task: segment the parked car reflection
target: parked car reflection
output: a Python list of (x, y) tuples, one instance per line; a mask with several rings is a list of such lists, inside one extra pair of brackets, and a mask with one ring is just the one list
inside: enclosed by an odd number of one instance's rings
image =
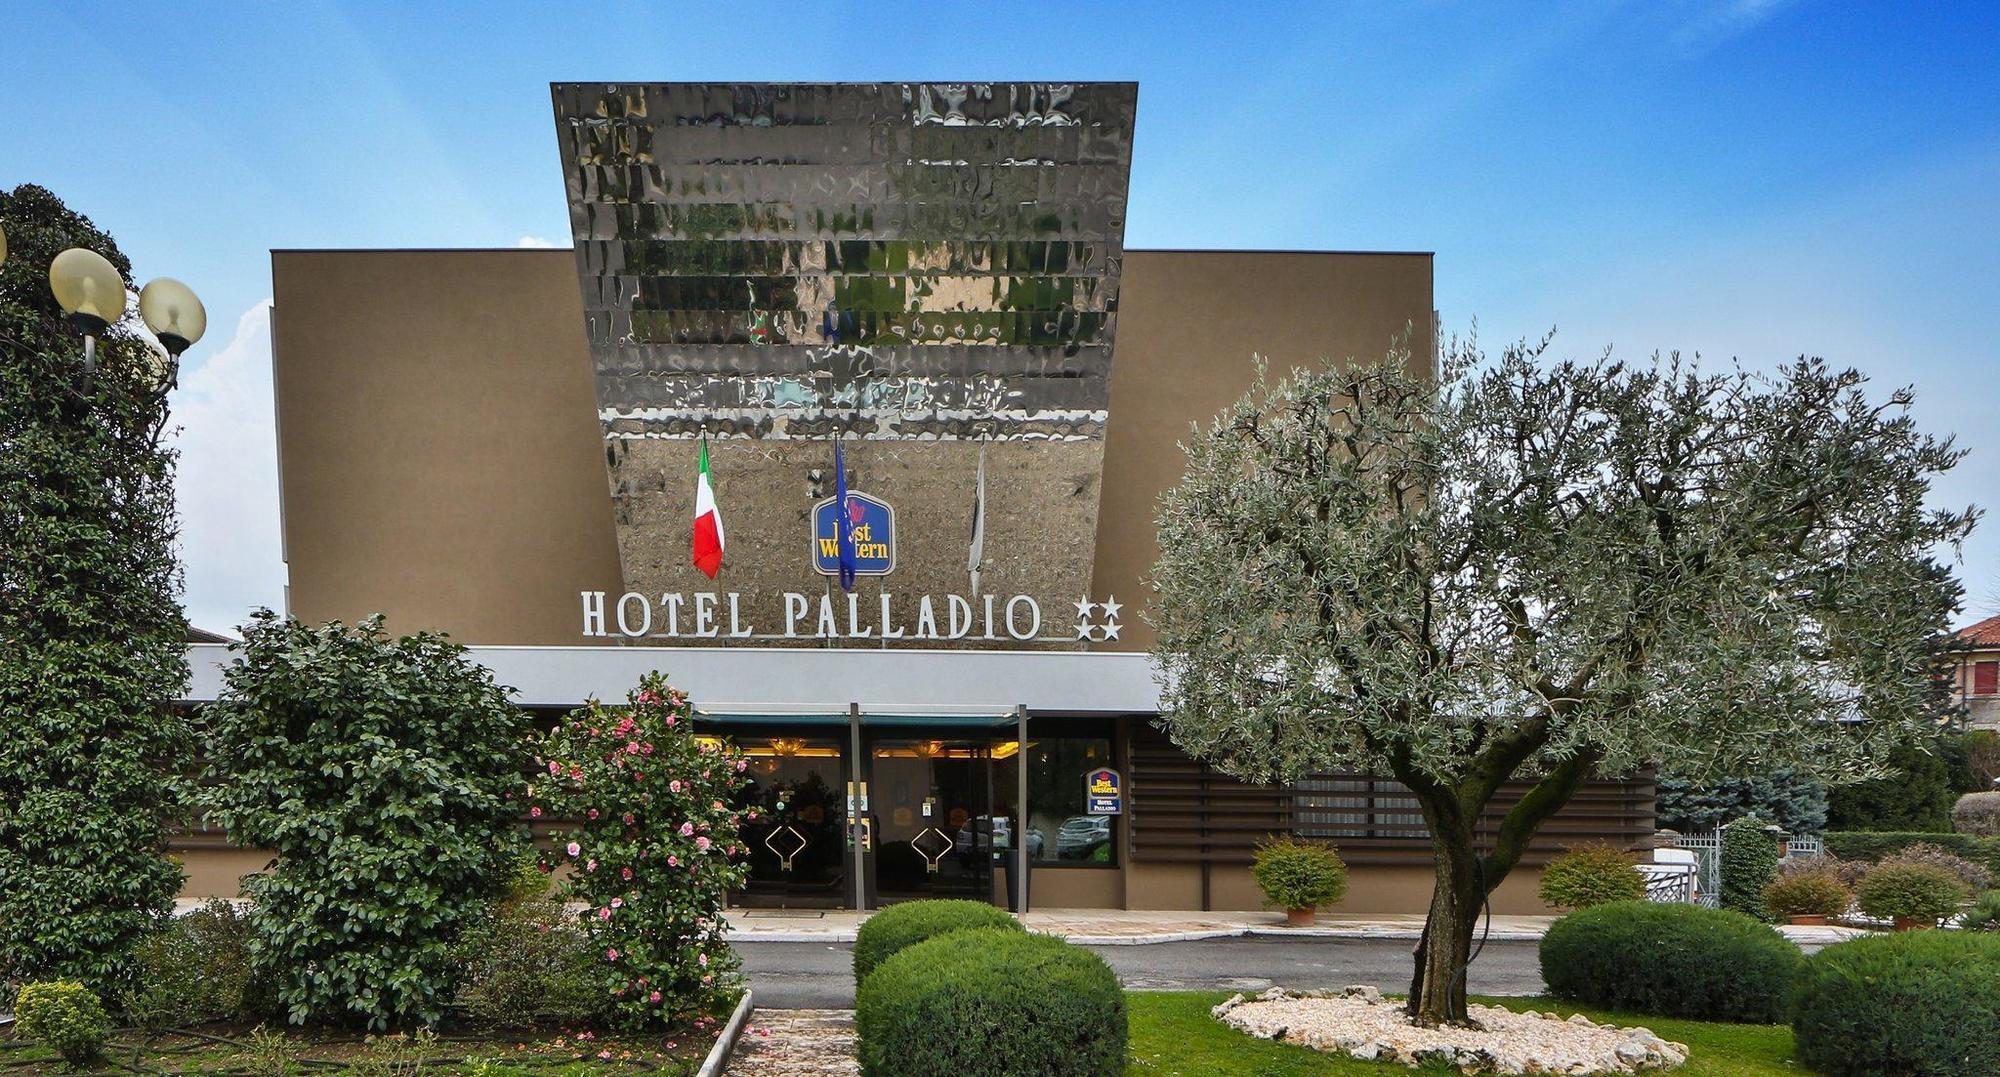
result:
[[(1013, 849), (1012, 818), (1007, 816), (992, 817), (983, 815), (970, 820), (967, 825), (959, 830), (956, 839), (956, 850), (966, 858), (981, 852), (1007, 852)], [(1040, 860), (1044, 846), (1043, 836), (1037, 829), (1028, 831), (1027, 842), (1029, 857)]]
[(1080, 815), (1067, 818), (1058, 830), (1056, 846), (1058, 860), (1089, 860), (1097, 850), (1111, 841), (1111, 817), (1106, 815)]

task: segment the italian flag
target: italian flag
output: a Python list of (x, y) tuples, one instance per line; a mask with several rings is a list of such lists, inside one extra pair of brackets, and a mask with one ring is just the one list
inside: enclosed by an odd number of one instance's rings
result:
[(721, 566), (724, 550), (724, 529), (714, 498), (707, 446), (704, 439), (700, 448), (692, 537), (692, 561), (695, 567), (712, 579), (716, 577)]

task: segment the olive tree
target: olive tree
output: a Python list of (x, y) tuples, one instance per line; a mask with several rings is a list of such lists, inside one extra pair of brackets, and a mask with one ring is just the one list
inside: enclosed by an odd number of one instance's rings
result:
[[(1932, 731), (1945, 703), (1934, 650), (1961, 591), (1942, 560), (1970, 530), (1976, 513), (1926, 508), (1928, 484), (1962, 454), (1913, 425), (1907, 390), (1871, 400), (1862, 375), (1803, 359), (1771, 375), (1707, 371), (1676, 356), (1643, 363), (1551, 361), (1546, 342), (1515, 345), (1490, 362), (1472, 342), (1451, 346), (1435, 381), (1412, 371), (1407, 357), (1268, 378), (1188, 441), (1185, 481), (1162, 497), (1156, 611), (1167, 733), (1183, 749), (1246, 781), (1289, 782), (1318, 771), (1351, 770), (1394, 776), (1419, 802), (1435, 850), (1436, 884), (1416, 959), (1408, 1010), (1423, 1024), (1466, 1021), (1465, 970), (1479, 907), (1520, 860), (1537, 830), (1593, 773), (1618, 776), (1664, 760), (1690, 779), (1753, 774), (1781, 764), (1837, 783), (1877, 774), (1887, 748)], [(1510, 779), (1533, 783), (1481, 837), (1479, 819)]]

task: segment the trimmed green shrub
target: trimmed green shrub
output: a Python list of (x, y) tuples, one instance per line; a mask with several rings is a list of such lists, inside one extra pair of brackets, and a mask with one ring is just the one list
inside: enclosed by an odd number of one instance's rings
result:
[(2000, 791), (1967, 793), (1959, 798), (1952, 810), (1953, 826), (1958, 833), (1990, 838), (2000, 837)]
[(687, 1020), (703, 1024), (736, 1003), (738, 956), (724, 941), (726, 893), (742, 881), (746, 870), (739, 855), (737, 793), (747, 782), (747, 763), (732, 747), (695, 733), (688, 696), (655, 672), (646, 674), (621, 707), (592, 700), (569, 715), (538, 744), (530, 811), (571, 821), (553, 833), (548, 865), (570, 867), (557, 890), (560, 899), (582, 905), (581, 927), (598, 955), (594, 974), (615, 1022), (627, 1028), (656, 1027)]
[(434, 1024), (451, 998), (463, 971), (450, 959), (452, 944), (483, 915), (526, 835), (520, 824), (523, 751), (531, 720), (462, 648), (429, 632), (391, 640), (375, 616), (351, 630), (336, 622), (315, 629), (262, 610), (253, 617), (219, 699), (201, 712), (206, 768), (202, 801), (233, 843), (277, 851), (271, 870), (248, 878), (253, 964), (289, 1020), (351, 1021), (378, 1028), (410, 1020)]
[(1923, 832), (1851, 832), (1829, 832), (1822, 837), (1826, 851), (1843, 859), (1875, 862), (1900, 849), (1919, 843), (1936, 845), (1954, 854), (1983, 865), (2000, 876), (2000, 838), (1989, 838), (1963, 834)]
[(1539, 897), (1548, 906), (1574, 910), (1617, 901), (1637, 901), (1645, 896), (1645, 881), (1637, 869), (1632, 855), (1604, 843), (1591, 843), (1573, 847), (1550, 862), (1544, 869), (1540, 880)]
[(1956, 876), (1946, 869), (1926, 864), (1885, 864), (1872, 869), (1861, 881), (1856, 895), (1859, 906), (1869, 916), (1884, 919), (1903, 918), (1931, 924), (1956, 913), (1971, 892)]
[(1825, 785), (1796, 768), (1780, 767), (1757, 777), (1720, 779), (1699, 786), (1670, 774), (1660, 776), (1657, 785), (1657, 826), (1686, 833), (1704, 833), (1716, 830), (1732, 820), (1751, 815), (1795, 835), (1818, 834), (1826, 827), (1827, 794)]
[(1003, 928), (951, 932), (900, 950), (860, 983), (856, 1001), (857, 1050), (862, 1074), (877, 1077), (914, 1077), (918, 1075), (979, 1075), (983, 1077), (1117, 1077), (1126, 1067), (1127, 1019), (1123, 990), (1109, 966), (1098, 955), (1055, 938)]
[(1763, 890), (1775, 876), (1781, 855), (1776, 837), (1762, 821), (1750, 817), (1734, 821), (1721, 830), (1719, 907), (1763, 919), (1768, 915), (1762, 903)]
[(1934, 843), (1924, 842), (1912, 844), (1887, 855), (1877, 862), (1877, 867), (1895, 865), (1923, 865), (1939, 868), (1952, 874), (1971, 892), (1983, 891), (1993, 884), (1993, 873), (1983, 865), (1957, 855)]
[(1816, 872), (1782, 873), (1765, 887), (1762, 896), (1764, 906), (1772, 916), (1781, 919), (1809, 916), (1831, 917), (1845, 913), (1852, 895), (1838, 877), (1828, 871)]
[(1966, 910), (1962, 923), (1963, 930), (1979, 932), (2000, 932), (2000, 890), (1986, 892)]
[(18, 1033), (32, 1041), (57, 1051), (70, 1066), (83, 1067), (101, 1059), (111, 1025), (98, 997), (86, 987), (73, 981), (53, 981), (28, 984), (21, 989), (14, 1005)]
[(229, 902), (216, 900), (189, 914), (176, 918), (136, 948), (134, 976), (120, 991), (119, 1001), (127, 1019), (150, 1032), (233, 1017), (242, 1011), (251, 968), (251, 933), (248, 919)]
[(1621, 901), (1580, 910), (1552, 923), (1539, 948), (1541, 974), (1552, 996), (1602, 1008), (1697, 1019), (1765, 1023), (1783, 1020), (1786, 990), (1802, 959), (1799, 949), (1772, 928), (1744, 914), (1689, 905)]
[(924, 900), (896, 904), (870, 915), (859, 928), (853, 949), (853, 969), (857, 986), (865, 980), (873, 969), (901, 950), (934, 937), (956, 931), (987, 928), (1024, 930), (1013, 915), (988, 903), (965, 900)]
[(497, 902), (486, 920), (463, 936), (456, 950), (466, 975), (457, 995), (457, 1005), (471, 1021), (484, 1026), (513, 1028), (545, 1024), (574, 1026), (598, 1024), (610, 1014), (612, 1000), (598, 981), (597, 966), (604, 960), (589, 937), (578, 927), (576, 918), (555, 901), (530, 899)]
[(1793, 994), (1791, 1017), (1798, 1059), (1815, 1072), (1840, 1077), (1887, 1074), (1945, 1077), (2000, 1073), (2000, 943), (2000, 936), (1954, 932), (1924, 932), (1865, 937), (1828, 947), (1807, 960)]
[(1325, 843), (1287, 838), (1274, 838), (1261, 843), (1255, 850), (1252, 874), (1269, 906), (1287, 910), (1313, 909), (1338, 902), (1346, 895), (1349, 880), (1347, 867), (1331, 846)]

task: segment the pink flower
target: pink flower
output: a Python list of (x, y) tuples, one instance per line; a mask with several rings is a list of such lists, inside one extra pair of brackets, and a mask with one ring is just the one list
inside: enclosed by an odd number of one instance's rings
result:
[(548, 764), (549, 773), (553, 774), (560, 774), (561, 770), (560, 764), (552, 759)]
[(614, 909), (623, 907), (624, 903), (622, 898), (614, 898), (610, 903), (610, 907)]
[(665, 725), (668, 727), (674, 727), (677, 723), (675, 717), (669, 715), (665, 720)]
[(634, 823), (634, 815), (630, 813), (627, 813), (622, 816), (623, 823), (630, 825)]
[(598, 915), (599, 920), (607, 920), (611, 918), (613, 912), (609, 907), (599, 908)]
[(706, 974), (701, 979), (702, 984), (712, 984), (713, 980), (713, 974)]
[(531, 806), (530, 813), (531, 818), (539, 818), (542, 814), (542, 809), (538, 806)]
[(692, 822), (684, 822), (679, 829), (679, 834), (684, 837), (694, 835), (694, 827)]
[(711, 840), (705, 836), (701, 836), (696, 839), (696, 845), (698, 849), (703, 852), (708, 851), (711, 846)]
[(679, 867), (679, 862), (677, 856), (669, 855), (667, 861), (670, 867)]
[(670, 792), (675, 793), (680, 793), (683, 787), (682, 782), (677, 779), (670, 781), (669, 786)]
[(747, 813), (747, 819), (751, 821), (756, 821), (759, 817), (757, 811), (752, 810)]
[(586, 869), (587, 871), (594, 872), (598, 866), (598, 862), (594, 859), (587, 860)]
[(608, 1049), (604, 1049), (599, 1052), (597, 1057), (601, 1060), (609, 1060), (612, 1056), (612, 1052)]
[(619, 951), (615, 948), (611, 948), (606, 951), (606, 955), (607, 961), (615, 962), (619, 957)]
[(724, 806), (723, 802), (719, 800), (712, 801), (712, 809), (718, 811), (724, 810)]
[(735, 768), (738, 773), (744, 772), (747, 768), (747, 760), (740, 759), (736, 761)]
[(709, 957), (705, 951), (698, 954), (698, 960), (700, 965), (705, 968), (709, 965)]
[(633, 873), (630, 867), (621, 868), (621, 877), (623, 880), (630, 881), (633, 877)]
[(598, 809), (592, 808), (587, 810), (587, 818), (593, 820), (597, 819), (599, 817), (599, 813)]
[(658, 991), (652, 991), (649, 996), (649, 1001), (656, 1004), (662, 1001), (662, 994)]
[(639, 754), (641, 750), (639, 744), (635, 741), (628, 741), (625, 749), (628, 754)]
[(571, 842), (566, 847), (567, 854), (572, 858), (580, 855), (581, 849), (580, 844), (576, 842)]

